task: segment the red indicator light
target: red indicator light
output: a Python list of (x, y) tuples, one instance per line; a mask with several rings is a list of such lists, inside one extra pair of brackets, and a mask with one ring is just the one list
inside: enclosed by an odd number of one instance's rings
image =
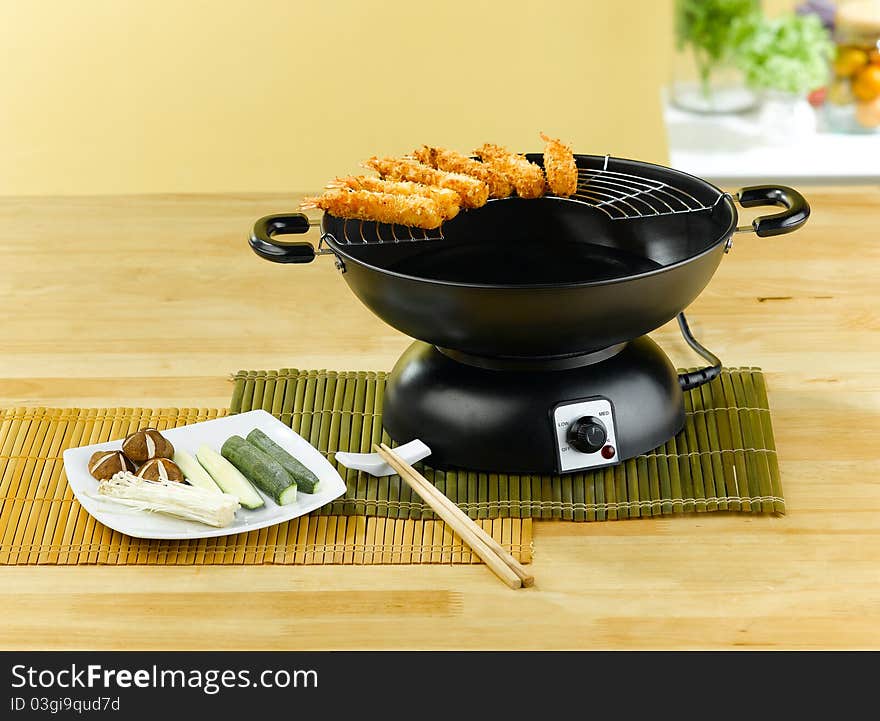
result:
[(610, 445), (605, 445), (601, 450), (601, 455), (606, 459), (612, 459), (615, 455), (616, 452), (614, 447)]

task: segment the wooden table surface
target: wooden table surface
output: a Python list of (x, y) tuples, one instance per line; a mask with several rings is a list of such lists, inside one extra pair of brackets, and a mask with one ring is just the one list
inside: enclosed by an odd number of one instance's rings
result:
[[(758, 365), (765, 369), (788, 512), (785, 518), (714, 513), (657, 519), (594, 523), (535, 522), (535, 588), (512, 593), (482, 567), (0, 567), (0, 648), (292, 648), (571, 648), (880, 647), (880, 238), (880, 188), (807, 189), (814, 213), (806, 229), (772, 240), (741, 234), (710, 285), (688, 312), (695, 334), (728, 365)], [(409, 341), (358, 304), (327, 257), (307, 266), (278, 266), (257, 259), (243, 242), (250, 223), (261, 214), (294, 208), (290, 197), (239, 195), (0, 199), (0, 405), (225, 407), (230, 397), (229, 371), (254, 368), (389, 369)], [(654, 334), (676, 363), (697, 363), (671, 324)]]

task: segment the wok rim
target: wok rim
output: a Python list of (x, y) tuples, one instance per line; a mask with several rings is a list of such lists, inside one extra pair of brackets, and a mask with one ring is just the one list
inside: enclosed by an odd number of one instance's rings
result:
[[(727, 228), (711, 245), (701, 252), (673, 263), (636, 274), (602, 280), (549, 283), (516, 284), (506, 283), (478, 283), (427, 278), (402, 273), (374, 265), (353, 256), (345, 251), (332, 234), (325, 230), (326, 217), (334, 217), (325, 211), (321, 223), (322, 238), (330, 246), (333, 252), (366, 269), (403, 280), (434, 285), (482, 290), (551, 290), (599, 287), (634, 281), (659, 275), (671, 271), (698, 260), (714, 252), (731, 237), (738, 224), (738, 212), (731, 196), (707, 181), (691, 174), (658, 164), (621, 158), (614, 158), (676, 174), (698, 182), (716, 191), (730, 210), (730, 218)], [(550, 196), (562, 201), (578, 202), (565, 198)], [(509, 199), (492, 199), (487, 202), (502, 202)], [(588, 156), (581, 157), (600, 158), (605, 156)]]

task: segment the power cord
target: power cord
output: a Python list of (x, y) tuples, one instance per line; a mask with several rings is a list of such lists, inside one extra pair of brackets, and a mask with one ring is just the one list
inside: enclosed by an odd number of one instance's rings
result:
[(720, 359), (702, 345), (693, 335), (683, 312), (677, 314), (677, 319), (682, 336), (688, 344), (695, 352), (712, 365), (693, 371), (679, 374), (679, 380), (682, 390), (691, 390), (711, 381), (720, 374), (722, 364)]

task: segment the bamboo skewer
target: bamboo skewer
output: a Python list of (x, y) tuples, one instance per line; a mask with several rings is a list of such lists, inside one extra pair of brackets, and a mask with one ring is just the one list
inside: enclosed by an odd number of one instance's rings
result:
[(382, 457), (419, 496), (457, 533), (496, 575), (510, 587), (514, 589), (534, 584), (534, 579), (512, 556), (485, 531), (442, 494), (411, 466), (398, 457), (392, 449), (383, 443), (374, 447)]

